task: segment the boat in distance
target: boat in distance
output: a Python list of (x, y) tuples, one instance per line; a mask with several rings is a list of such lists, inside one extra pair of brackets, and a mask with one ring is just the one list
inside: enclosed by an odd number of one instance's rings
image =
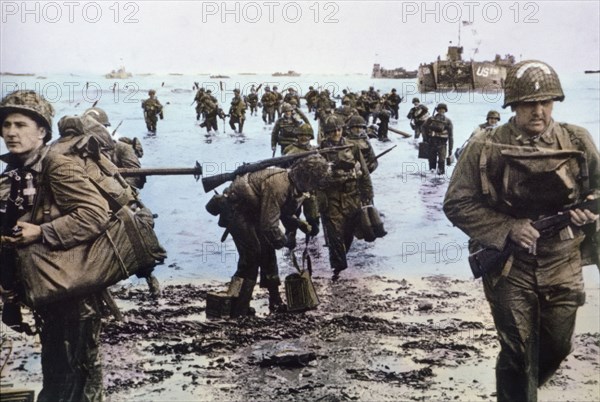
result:
[(402, 79), (413, 79), (417, 77), (418, 72), (415, 70), (409, 71), (402, 67), (400, 67), (393, 69), (387, 69), (383, 68), (379, 63), (374, 63), (371, 78), (379, 78)]

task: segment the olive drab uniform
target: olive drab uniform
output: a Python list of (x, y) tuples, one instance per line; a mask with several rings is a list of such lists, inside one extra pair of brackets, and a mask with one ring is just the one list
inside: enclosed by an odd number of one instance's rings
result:
[(252, 295), (252, 291), (260, 271), (260, 287), (268, 289), (270, 296), (279, 297), (278, 288), (280, 281), (275, 250), (283, 248), (287, 240), (279, 225), (281, 221), (288, 232), (294, 228), (293, 216), (304, 199), (304, 195), (297, 192), (291, 183), (286, 169), (278, 168), (267, 169), (237, 177), (225, 192), (231, 212), (227, 224), (227, 228), (231, 234), (237, 249), (239, 256), (235, 278), (241, 278), (243, 283), (237, 309), (239, 315), (246, 315)]
[[(274, 148), (278, 145), (280, 146), (282, 156), (286, 147), (296, 142), (296, 138), (295, 129), (305, 123), (309, 124), (310, 122), (304, 113), (299, 109), (295, 109), (289, 118), (284, 115), (278, 119), (272, 130), (271, 139), (271, 147)], [(297, 112), (300, 116), (302, 120), (298, 120), (293, 113)], [(288, 105), (284, 105), (285, 108)]]
[(361, 91), (361, 95), (356, 99), (356, 107), (355, 107), (360, 116), (367, 122), (369, 121), (370, 111), (370, 103), (371, 99), (368, 96), (366, 91)]
[(199, 121), (203, 114), (202, 106), (203, 102), (203, 99), (206, 94), (205, 89), (201, 87), (201, 88), (198, 89), (194, 98), (194, 102), (196, 103), (195, 109), (196, 113), (196, 120)]
[[(365, 101), (367, 106), (368, 115), (373, 117), (373, 123), (375, 123), (376, 115), (378, 113), (380, 106), (380, 99), (381, 97), (377, 91), (372, 87), (370, 87), (368, 92), (366, 93), (366, 97)], [(368, 117), (364, 120), (368, 123), (369, 122), (369, 118)]]
[[(481, 246), (503, 250), (509, 241), (509, 233), (516, 220), (527, 218), (535, 220), (542, 216), (556, 213), (571, 204), (581, 201), (590, 193), (600, 196), (600, 154), (589, 133), (580, 127), (552, 122), (544, 133), (532, 139), (517, 127), (513, 118), (507, 123), (492, 130), (476, 134), (468, 144), (455, 169), (444, 201), (444, 210), (450, 221), (470, 237), (469, 246), (471, 253)], [(483, 274), (484, 290), (492, 311), (501, 347), (496, 366), (497, 393), (499, 402), (537, 400), (537, 388), (549, 379), (561, 362), (571, 352), (576, 310), (585, 300), (580, 249), (584, 235), (581, 227), (570, 225), (569, 229), (543, 235), (538, 239), (535, 254), (516, 245), (507, 263)]]
[(378, 126), (377, 137), (379, 141), (386, 142), (390, 141), (388, 137), (389, 122), (392, 113), (386, 108), (382, 108), (376, 115), (376, 119), (374, 120), (379, 120)]
[(423, 140), (429, 144), (428, 158), (430, 170), (437, 171), (437, 174), (443, 175), (445, 172), (446, 159), (447, 155), (451, 154), (453, 147), (453, 125), (451, 120), (441, 113), (437, 113), (426, 121), (422, 126)]
[[(242, 99), (238, 92), (232, 100), (229, 112), (230, 119), (229, 120), (229, 124), (234, 132), (242, 133), (245, 120), (246, 106), (245, 102)], [(235, 124), (238, 124), (239, 128), (240, 129), (236, 130)]]
[(421, 134), (423, 125), (430, 116), (428, 108), (424, 105), (420, 103), (410, 109), (407, 117), (410, 121), (411, 128), (415, 131), (415, 139), (419, 138)]
[(346, 104), (353, 108), (356, 108), (357, 98), (355, 93), (345, 90), (344, 94), (342, 98), (342, 104)]
[[(115, 144), (115, 148), (111, 160), (118, 168), (141, 168), (141, 164), (140, 159), (143, 155), (143, 148), (138, 138), (120, 137)], [(146, 176), (134, 176), (132, 177), (126, 177), (125, 180), (132, 186), (141, 190), (146, 182)]]
[[(317, 191), (318, 206), (321, 217), (325, 235), (328, 246), (330, 263), (335, 275), (348, 267), (346, 255), (352, 245), (355, 229), (358, 225), (359, 213), (363, 204), (365, 205), (372, 204), (373, 196), (373, 189), (369, 172), (358, 145), (335, 153), (326, 153), (325, 156), (332, 165), (331, 176), (322, 188)], [(337, 144), (327, 138), (322, 142), (320, 148), (344, 145), (349, 144), (343, 136)]]
[[(90, 294), (89, 296), (52, 303), (35, 308), (42, 347), (41, 357), (43, 377), (43, 386), (37, 401), (50, 402), (61, 400), (68, 401), (100, 401), (102, 397), (102, 368), (100, 358), (101, 294)], [(53, 247), (64, 249), (93, 240), (103, 231), (108, 223), (108, 206), (105, 200), (88, 180), (84, 170), (67, 157), (49, 152), (47, 147), (42, 147), (24, 163), (8, 154), (1, 157), (6, 166), (5, 173), (13, 171), (25, 179), (17, 181), (26, 185), (29, 176), (37, 193), (43, 185), (49, 200), (43, 208), (49, 213), (32, 221), (41, 225), (43, 241)], [(3, 206), (2, 225), (11, 209), (8, 199), (11, 193), (24, 191), (14, 185), (16, 177), (3, 174), (0, 180), (0, 202)], [(31, 198), (24, 194), (21, 198), (28, 200), (13, 210), (17, 215), (14, 219), (29, 221), (33, 205)], [(3, 250), (3, 271), (9, 262)]]
[(225, 115), (223, 111), (219, 106), (213, 99), (217, 100), (213, 96), (206, 95), (203, 100), (202, 108), (205, 116), (205, 120), (200, 124), (200, 127), (205, 127), (208, 134), (212, 131), (218, 132), (218, 118), (224, 119)]
[(274, 95), (276, 100), (275, 103), (275, 110), (277, 114), (277, 119), (279, 119), (280, 118), (282, 114), (283, 96), (279, 91), (278, 93), (277, 87), (273, 87), (272, 91), (271, 91), (273, 95)]
[(250, 115), (252, 116), (257, 114), (257, 110), (258, 100), (259, 102), (258, 96), (255, 91), (251, 91), (251, 93), (246, 96), (244, 100), (247, 105), (249, 106), (250, 110)]
[(277, 96), (267, 88), (265, 88), (265, 92), (261, 98), (261, 102), (263, 110), (262, 111), (262, 118), (265, 124), (270, 124), (274, 123), (275, 119), (275, 113), (277, 100)]
[(387, 105), (390, 109), (391, 115), (390, 117), (397, 120), (399, 117), (399, 106), (403, 99), (403, 98), (398, 95), (395, 90), (391, 90), (393, 91), (387, 95), (386, 100)]
[(339, 120), (341, 125), (344, 126), (344, 132), (346, 131), (346, 127), (345, 129), (346, 124), (351, 117), (358, 114), (358, 112), (353, 108), (348, 105), (343, 105), (333, 110), (335, 111), (333, 111), (334, 116), (338, 117)]
[(298, 107), (300, 107), (301, 103), (300, 102), (300, 98), (296, 92), (294, 91), (289, 91), (283, 98), (283, 102), (285, 103), (292, 104), (292, 100), (295, 100)]
[(308, 92), (306, 93), (305, 97), (306, 103), (308, 110), (309, 113), (316, 109), (316, 102), (319, 94), (318, 91), (311, 87), (310, 87)]
[(144, 111), (144, 115), (145, 121), (147, 128), (150, 133), (156, 134), (156, 132), (158, 117), (162, 120), (164, 117), (163, 111), (163, 107), (159, 100), (152, 95), (150, 97), (142, 102), (142, 108)]

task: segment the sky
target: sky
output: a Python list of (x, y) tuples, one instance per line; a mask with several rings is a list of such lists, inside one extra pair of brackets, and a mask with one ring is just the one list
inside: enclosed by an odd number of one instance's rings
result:
[(539, 59), (547, 62), (560, 72), (600, 69), (600, 1), (443, 1), (246, 1), (242, 2), (206, 1), (7, 1), (1, 0), (0, 72), (47, 74), (54, 73), (106, 73), (122, 64), (133, 73), (152, 73), (227, 74), (244, 72), (263, 73), (292, 70), (304, 73), (337, 74), (370, 73), (375, 61), (387, 68), (404, 67), (413, 71), (421, 63), (433, 62), (439, 55), (444, 59), (448, 44), (461, 44), (466, 58), (489, 60), (496, 54), (513, 54), (517, 60)]

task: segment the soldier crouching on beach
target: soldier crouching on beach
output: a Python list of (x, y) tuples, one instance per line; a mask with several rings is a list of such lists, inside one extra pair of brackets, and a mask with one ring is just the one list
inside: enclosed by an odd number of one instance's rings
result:
[[(501, 348), (496, 365), (497, 401), (537, 401), (537, 388), (550, 379), (571, 351), (577, 310), (586, 301), (581, 266), (592, 262), (582, 260), (584, 240), (598, 240), (598, 215), (585, 208), (577, 209), (576, 204), (591, 199), (590, 208), (597, 207), (600, 193), (600, 154), (588, 131), (575, 125), (555, 122), (552, 118), (553, 104), (565, 98), (558, 76), (552, 67), (542, 61), (531, 60), (518, 63), (509, 69), (504, 88), (504, 107), (510, 106), (515, 115), (504, 125), (477, 134), (470, 140), (455, 169), (444, 202), (444, 210), (449, 220), (468, 235), (470, 251), (489, 250), (502, 254), (503, 258), (493, 259), (482, 272), (484, 291), (491, 308)], [(564, 227), (539, 231), (534, 225), (539, 218), (554, 215), (569, 208)], [(598, 243), (592, 251), (598, 264)]]
[(234, 241), (239, 255), (237, 271), (232, 278), (228, 293), (236, 299), (232, 308), (232, 316), (241, 316), (251, 314), (250, 304), (254, 287), (260, 270), (260, 286), (267, 289), (269, 293), (269, 311), (274, 312), (285, 311), (286, 307), (281, 298), (279, 291), (280, 280), (276, 255), (276, 250), (284, 247), (293, 248), (293, 239), (284, 235), (280, 228), (280, 220), (288, 232), (298, 228), (307, 233), (311, 231), (310, 225), (298, 220), (294, 214), (309, 192), (316, 189), (329, 172), (329, 165), (323, 157), (316, 155), (297, 160), (290, 169), (272, 167), (237, 177), (225, 192), (229, 211), (226, 226)]

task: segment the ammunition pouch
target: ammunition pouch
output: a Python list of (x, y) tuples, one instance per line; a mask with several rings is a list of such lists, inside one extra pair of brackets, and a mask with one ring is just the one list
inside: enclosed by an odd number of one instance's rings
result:
[(442, 133), (446, 131), (446, 122), (441, 120), (434, 117), (429, 120), (428, 128), (432, 131), (436, 133)]
[(495, 249), (483, 247), (478, 243), (472, 240), (469, 240), (469, 249), (470, 253), (468, 259), (471, 270), (475, 279), (482, 277), (485, 274), (494, 270), (498, 270), (503, 268), (512, 253), (512, 247), (506, 247), (501, 251)]

